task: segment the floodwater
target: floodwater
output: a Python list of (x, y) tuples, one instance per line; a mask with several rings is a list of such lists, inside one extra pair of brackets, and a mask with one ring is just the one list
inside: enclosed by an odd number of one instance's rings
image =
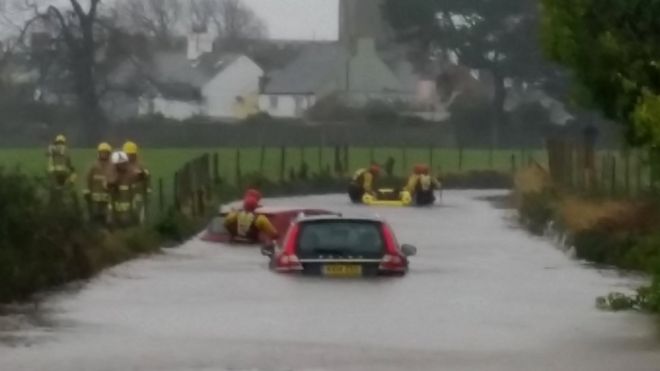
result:
[(431, 209), (367, 209), (348, 205), (344, 196), (311, 197), (270, 201), (266, 203), (324, 207), (351, 213), (377, 212), (392, 223), (400, 241), (416, 245), (419, 249), (407, 277), (365, 280), (335, 280), (279, 275), (269, 272), (258, 249), (207, 244), (196, 240), (158, 256), (131, 262), (108, 271), (80, 288), (50, 295), (36, 309), (22, 308), (21, 313), (0, 317), (0, 370), (97, 371), (242, 370), (503, 370), (660, 371), (660, 344), (653, 318), (636, 313), (610, 313), (596, 310), (593, 298), (613, 290), (626, 291), (638, 284), (640, 279), (590, 267), (571, 259), (543, 239), (532, 237), (515, 227), (509, 211), (493, 207), (481, 198), (493, 192), (446, 192), (442, 206)]

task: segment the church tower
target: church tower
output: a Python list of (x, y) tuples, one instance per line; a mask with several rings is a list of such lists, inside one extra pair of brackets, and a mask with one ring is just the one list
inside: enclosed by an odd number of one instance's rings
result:
[(382, 15), (381, 7), (384, 1), (382, 0), (339, 0), (339, 41), (351, 49), (354, 49), (356, 43), (359, 38), (373, 38), (378, 46), (387, 43), (390, 39), (390, 35), (389, 28)]

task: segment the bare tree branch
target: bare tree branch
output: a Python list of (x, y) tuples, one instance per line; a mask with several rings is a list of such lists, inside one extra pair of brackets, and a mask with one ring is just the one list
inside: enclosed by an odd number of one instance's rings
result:
[(257, 38), (264, 37), (267, 33), (265, 23), (248, 7), (240, 0), (201, 0), (193, 3), (191, 11), (193, 20), (199, 24), (206, 26), (212, 23), (219, 38), (233, 41), (251, 38)]
[(117, 7), (118, 15), (124, 22), (128, 28), (146, 34), (155, 38), (161, 43), (166, 45), (171, 43), (175, 35), (182, 25), (184, 9), (181, 0), (123, 0), (118, 3)]

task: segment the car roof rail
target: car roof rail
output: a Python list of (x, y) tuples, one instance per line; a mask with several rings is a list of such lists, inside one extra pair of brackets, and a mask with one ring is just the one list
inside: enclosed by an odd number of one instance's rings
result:
[(313, 214), (307, 215), (304, 211), (300, 211), (297, 215), (295, 219), (296, 220), (300, 220), (305, 218), (309, 216), (310, 217), (321, 217), (321, 218), (325, 216), (334, 216), (339, 218), (343, 218), (343, 213), (339, 212), (328, 212), (324, 214), (317, 214), (311, 213)]

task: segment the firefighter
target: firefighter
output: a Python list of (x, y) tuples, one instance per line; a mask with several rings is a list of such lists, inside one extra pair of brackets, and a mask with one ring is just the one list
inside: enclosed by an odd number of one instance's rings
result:
[(422, 175), (424, 166), (422, 165), (415, 165), (412, 173), (403, 189), (403, 190), (409, 192), (413, 196), (415, 192), (421, 175)]
[(248, 196), (243, 200), (243, 210), (230, 212), (226, 217), (224, 223), (226, 229), (230, 234), (233, 240), (255, 243), (260, 241), (260, 233), (264, 234), (271, 239), (277, 239), (278, 233), (266, 216), (256, 213), (258, 206), (258, 199)]
[(433, 204), (436, 200), (435, 195), (435, 190), (441, 190), (441, 183), (435, 178), (430, 174), (429, 166), (423, 165), (419, 168), (420, 173), (414, 192), (414, 197), (415, 203), (419, 206), (424, 206)]
[(48, 164), (47, 169), (50, 180), (55, 187), (61, 189), (67, 186), (75, 184), (76, 178), (75, 170), (73, 166), (67, 146), (67, 141), (64, 135), (61, 134), (56, 136), (52, 144), (48, 148), (47, 152)]
[(252, 197), (256, 199), (258, 203), (258, 207), (261, 207), (262, 205), (260, 203), (263, 197), (260, 191), (256, 189), (252, 188), (251, 188), (247, 190), (246, 191), (244, 195), (244, 199), (250, 197)]
[(106, 224), (109, 222), (110, 201), (110, 195), (108, 191), (108, 179), (113, 172), (111, 159), (112, 149), (109, 143), (99, 143), (97, 150), (98, 155), (97, 159), (87, 173), (86, 186), (84, 193), (85, 199), (87, 203), (90, 220), (95, 223)]
[(151, 186), (151, 179), (149, 170), (139, 162), (138, 153), (139, 150), (137, 144), (131, 141), (127, 141), (123, 146), (123, 151), (128, 156), (129, 162), (129, 167), (131, 175), (134, 179), (133, 185), (135, 188), (134, 208), (137, 213), (139, 223), (143, 225), (146, 220), (146, 212), (152, 191)]
[(373, 165), (368, 169), (360, 169), (355, 172), (348, 188), (348, 193), (350, 200), (354, 203), (361, 203), (364, 194), (370, 194), (375, 196), (376, 194), (374, 186), (374, 180), (379, 176), (380, 168), (378, 165)]
[(134, 182), (135, 178), (131, 174), (128, 156), (124, 152), (120, 151), (112, 153), (111, 160), (113, 167), (112, 177), (108, 180), (108, 186), (110, 197), (110, 202), (112, 225), (116, 227), (123, 228), (130, 227), (136, 225), (138, 221), (134, 206), (135, 192)]

